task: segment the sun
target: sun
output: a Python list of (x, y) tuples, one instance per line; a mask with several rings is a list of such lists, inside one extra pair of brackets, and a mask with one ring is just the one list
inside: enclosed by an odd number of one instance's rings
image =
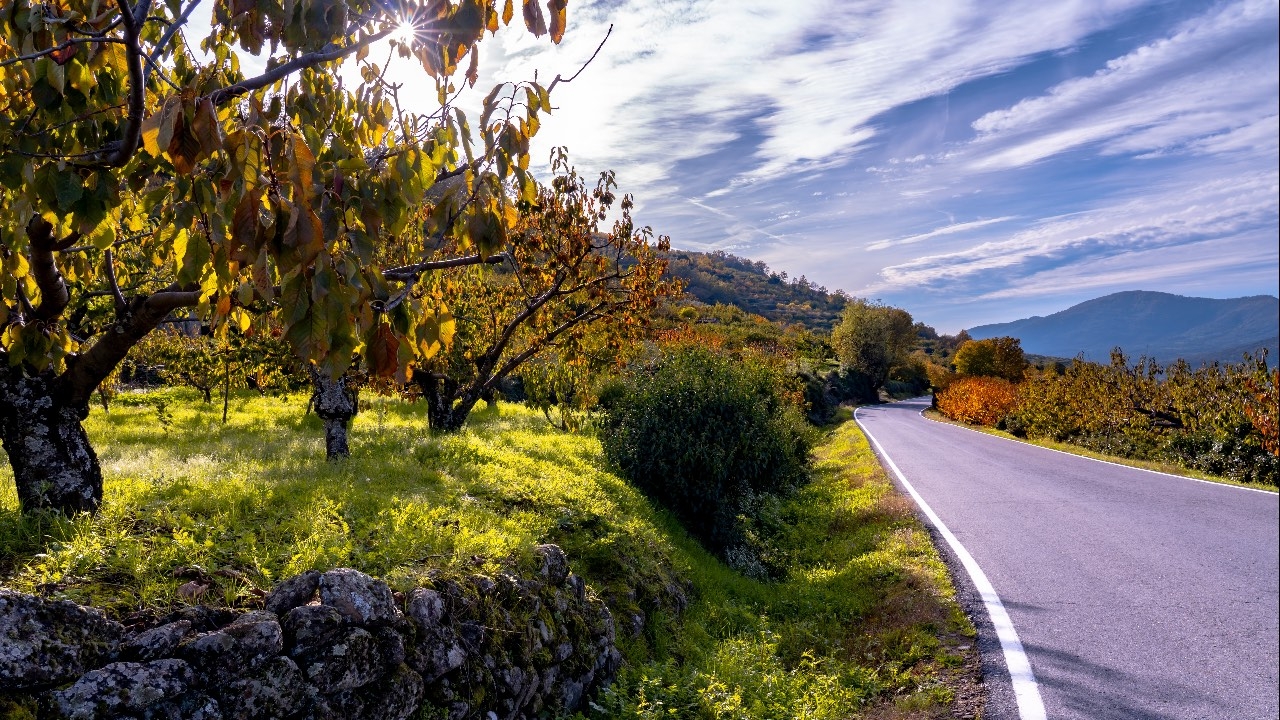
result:
[(396, 29), (392, 35), (392, 39), (405, 43), (410, 43), (415, 39), (418, 29), (412, 21), (406, 20), (399, 23)]

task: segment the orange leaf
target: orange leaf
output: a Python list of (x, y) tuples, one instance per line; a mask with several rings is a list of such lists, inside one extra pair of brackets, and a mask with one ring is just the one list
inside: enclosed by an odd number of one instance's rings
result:
[(400, 347), (400, 341), (389, 324), (385, 323), (379, 323), (371, 337), (368, 345), (367, 356), (370, 372), (377, 376), (389, 378), (397, 374), (399, 363), (398, 354)]
[(57, 49), (50, 53), (49, 56), (56, 64), (60, 66), (64, 65), (74, 57), (77, 51), (77, 45), (70, 45), (66, 47)]

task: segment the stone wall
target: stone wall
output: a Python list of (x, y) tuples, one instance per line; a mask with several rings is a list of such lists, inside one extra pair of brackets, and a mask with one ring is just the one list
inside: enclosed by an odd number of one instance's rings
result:
[(553, 544), (538, 547), (541, 570), (526, 579), (508, 575), (434, 579), (432, 588), (416, 588), (398, 603), (386, 583), (354, 570), (310, 571), (279, 584), (266, 599), (265, 609), (242, 613), (200, 606), (188, 607), (147, 628), (130, 632), (95, 609), (0, 589), (0, 709), (53, 718), (171, 720), (320, 720), (346, 718), (405, 719), (430, 706), (451, 720), (529, 717), (578, 709), (591, 692), (613, 680), (620, 662), (610, 612), (570, 570), (564, 554)]

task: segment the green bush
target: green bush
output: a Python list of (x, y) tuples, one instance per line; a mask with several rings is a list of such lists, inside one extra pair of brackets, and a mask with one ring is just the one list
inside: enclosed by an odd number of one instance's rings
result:
[(619, 388), (603, 394), (608, 399), (601, 429), (602, 444), (609, 460), (641, 490), (673, 512), (692, 535), (740, 569), (759, 576), (763, 572), (757, 553), (751, 552), (757, 521), (755, 509), (763, 506), (761, 496), (786, 494), (804, 479), (814, 437), (799, 408), (798, 393), (790, 392), (784, 373), (762, 361), (750, 358), (734, 361), (693, 345), (666, 352), (652, 368), (632, 373)]

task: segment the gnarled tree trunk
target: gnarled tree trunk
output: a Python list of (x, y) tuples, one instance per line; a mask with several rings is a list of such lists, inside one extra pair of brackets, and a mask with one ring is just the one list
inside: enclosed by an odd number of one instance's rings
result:
[(358, 408), (358, 390), (350, 382), (345, 374), (336, 379), (323, 372), (318, 371), (313, 367), (311, 371), (313, 390), (311, 401), (312, 407), (324, 423), (326, 444), (326, 457), (330, 460), (348, 457), (350, 453), (348, 441), (348, 427)]
[(30, 375), (7, 365), (0, 369), (0, 435), (14, 474), (20, 506), (23, 513), (43, 508), (54, 509), (68, 515), (83, 511), (95, 512), (102, 503), (103, 481), (99, 462), (81, 423), (88, 415), (88, 402), (67, 402), (58, 391), (56, 377), (51, 371)]

